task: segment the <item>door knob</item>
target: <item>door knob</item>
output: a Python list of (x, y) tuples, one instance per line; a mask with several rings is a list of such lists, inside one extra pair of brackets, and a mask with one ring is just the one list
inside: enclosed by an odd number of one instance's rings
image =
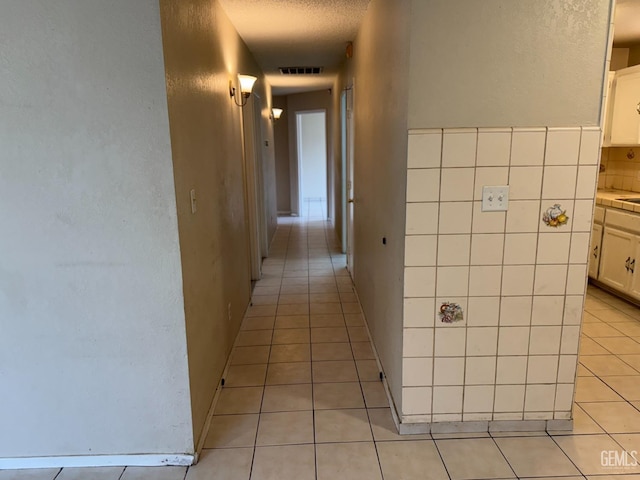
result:
[(348, 199), (348, 203), (354, 203), (354, 199)]

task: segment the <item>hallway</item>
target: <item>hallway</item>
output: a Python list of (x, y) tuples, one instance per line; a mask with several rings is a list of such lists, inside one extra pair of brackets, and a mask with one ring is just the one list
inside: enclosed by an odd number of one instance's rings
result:
[(629, 456), (626, 466), (603, 465), (602, 451), (631, 452), (640, 447), (640, 355), (638, 309), (597, 289), (590, 288), (585, 313), (573, 432), (439, 434), (401, 437), (397, 436), (359, 305), (344, 262), (320, 208), (307, 219), (281, 218), (270, 258), (265, 261), (263, 278), (255, 287), (253, 301), (238, 336), (204, 450), (196, 467), (60, 469), (0, 471), (0, 480), (279, 480), (470, 479), (551, 477), (605, 479), (614, 474), (637, 474), (614, 478), (637, 479), (640, 469)]

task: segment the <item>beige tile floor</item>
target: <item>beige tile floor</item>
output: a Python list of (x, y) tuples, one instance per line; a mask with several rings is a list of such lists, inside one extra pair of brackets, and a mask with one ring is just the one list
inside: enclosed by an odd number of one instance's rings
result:
[(193, 467), (74, 469), (0, 472), (0, 479), (59, 480), (352, 480), (495, 479), (499, 478), (640, 479), (640, 467), (613, 467), (601, 465), (601, 451), (640, 450), (640, 309), (590, 286), (587, 300), (576, 398), (574, 431), (508, 435), (490, 434), (399, 436), (395, 430), (364, 322), (344, 261), (324, 220), (313, 219), (281, 219), (270, 257), (264, 264), (264, 278), (255, 285), (253, 301), (232, 354), (231, 364), (200, 462)]

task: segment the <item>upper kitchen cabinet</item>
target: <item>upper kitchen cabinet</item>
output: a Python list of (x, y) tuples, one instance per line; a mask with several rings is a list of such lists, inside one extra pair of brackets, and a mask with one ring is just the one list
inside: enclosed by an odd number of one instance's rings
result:
[(611, 121), (609, 130), (610, 140), (605, 139), (605, 145), (618, 146), (640, 145), (640, 65), (623, 69), (616, 71), (613, 89), (613, 104), (610, 116)]

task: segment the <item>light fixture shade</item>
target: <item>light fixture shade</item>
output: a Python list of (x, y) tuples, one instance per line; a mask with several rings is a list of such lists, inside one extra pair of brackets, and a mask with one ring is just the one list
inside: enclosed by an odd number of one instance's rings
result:
[(272, 110), (273, 118), (277, 120), (278, 119), (280, 118), (283, 112), (283, 109), (279, 108), (272, 108)]
[(253, 86), (257, 79), (257, 77), (248, 75), (239, 75), (240, 87), (241, 93), (247, 96), (251, 94)]

